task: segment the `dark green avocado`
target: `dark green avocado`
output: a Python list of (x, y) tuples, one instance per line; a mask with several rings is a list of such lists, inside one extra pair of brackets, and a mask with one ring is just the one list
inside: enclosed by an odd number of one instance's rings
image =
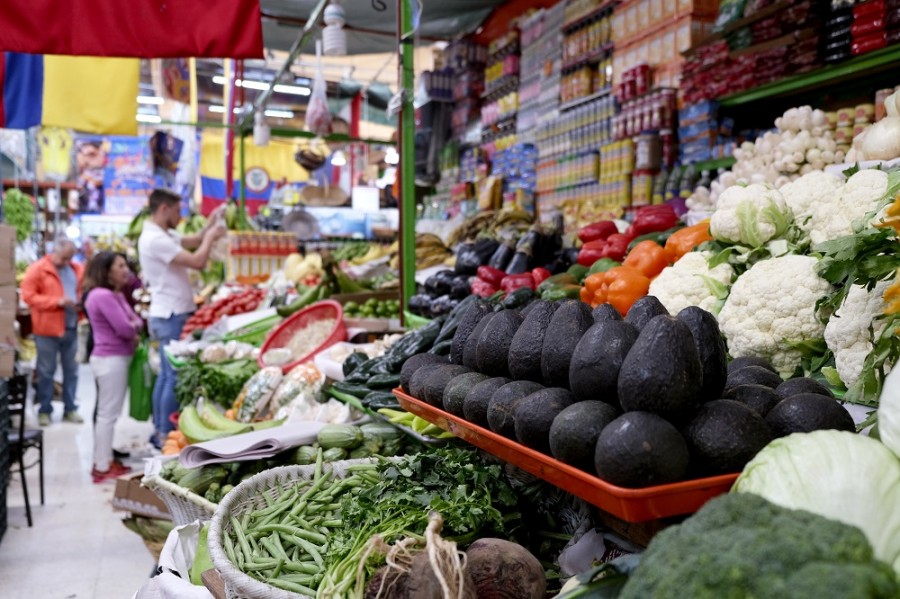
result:
[(604, 428), (598, 438), (594, 457), (595, 469), (600, 478), (614, 485), (629, 488), (639, 488), (676, 482), (685, 476), (689, 463), (689, 451), (684, 438), (672, 424), (657, 415), (640, 411), (622, 414)]
[(725, 394), (725, 399), (732, 399), (745, 404), (756, 412), (764, 418), (772, 408), (779, 403), (782, 399), (772, 388), (764, 385), (752, 384), (747, 384), (730, 388)]
[(479, 337), (476, 347), (476, 361), (477, 371), (490, 376), (502, 377), (511, 376), (508, 361), (510, 346), (515, 335), (522, 323), (523, 319), (520, 313), (514, 310), (505, 310), (496, 314), (485, 327)]
[(721, 398), (724, 390), (727, 376), (727, 353), (723, 337), (719, 328), (717, 320), (713, 314), (695, 306), (691, 306), (682, 310), (677, 314), (677, 318), (688, 326), (693, 336), (700, 360), (703, 374), (703, 383), (700, 393), (701, 401), (711, 401)]
[(477, 370), (477, 365), (476, 356), (477, 344), (481, 334), (490, 321), (498, 315), (495, 311), (483, 316), (469, 336), (465, 344), (463, 352), (462, 365), (472, 370)]
[(446, 365), (441, 365), (434, 369), (429, 371), (423, 386), (423, 396), (419, 398), (433, 406), (442, 407), (444, 391), (450, 381), (458, 375), (470, 372), (466, 367), (459, 365), (448, 364)]
[(450, 365), (446, 363), (429, 363), (421, 366), (413, 373), (409, 380), (408, 386), (410, 395), (425, 402), (425, 386), (433, 371), (443, 366)]
[(748, 366), (759, 366), (777, 374), (777, 372), (768, 360), (754, 356), (746, 356), (733, 359), (728, 365), (728, 374), (730, 374)]
[(668, 419), (678, 420), (687, 416), (701, 404), (700, 392), (702, 387), (702, 368), (693, 336), (687, 325), (672, 316), (661, 315), (654, 318), (645, 326), (623, 362), (618, 378), (618, 395), (623, 411), (642, 411), (654, 413)]
[(489, 427), (494, 432), (515, 440), (515, 413), (518, 406), (528, 395), (544, 388), (541, 384), (530, 381), (513, 381), (499, 388), (493, 395), (488, 406), (487, 417)]
[(640, 332), (654, 318), (661, 315), (669, 315), (668, 311), (656, 297), (648, 295), (636, 301), (628, 311), (624, 319), (628, 323), (635, 327)]
[(831, 397), (817, 394), (804, 393), (795, 395), (783, 400), (778, 404), (766, 415), (765, 419), (772, 431), (774, 437), (780, 437), (795, 433), (801, 433), (831, 429), (850, 432), (855, 432), (855, 425), (853, 419), (849, 413), (838, 401)]
[(767, 369), (760, 366), (747, 366), (736, 371), (729, 372), (725, 385), (725, 391), (737, 386), (747, 384), (761, 384), (775, 389), (782, 384), (783, 380), (779, 375)]
[(833, 397), (831, 390), (814, 379), (803, 377), (797, 377), (785, 381), (779, 385), (775, 389), (776, 394), (782, 398), (787, 398), (802, 393), (810, 393), (830, 396)]
[(541, 356), (544, 339), (552, 318), (560, 304), (556, 302), (540, 300), (530, 304), (528, 313), (512, 340), (509, 348), (508, 361), (510, 373), (515, 380), (529, 380), (542, 383)]
[(476, 384), (490, 378), (486, 375), (475, 372), (467, 372), (459, 375), (450, 380), (444, 390), (442, 401), (443, 409), (448, 412), (460, 417), (464, 417), (464, 413), (463, 409), (464, 401), (469, 392)]
[(596, 324), (604, 321), (621, 321), (622, 317), (616, 309), (609, 303), (599, 304), (593, 311), (591, 316)]
[(483, 318), (492, 312), (492, 308), (486, 303), (482, 301), (477, 301), (471, 305), (461, 317), (456, 331), (452, 339), (450, 355), (450, 362), (456, 364), (462, 364), (464, 350), (469, 337)]
[(487, 414), (491, 399), (495, 392), (501, 387), (511, 382), (510, 379), (502, 377), (488, 379), (480, 382), (473, 386), (465, 398), (463, 404), (463, 415), (466, 420), (483, 428), (489, 428)]
[(429, 364), (448, 364), (447, 357), (428, 353), (421, 353), (408, 358), (401, 368), (400, 375), (400, 384), (405, 392), (410, 393), (410, 379), (419, 368)]
[(515, 438), (522, 444), (535, 450), (549, 455), (551, 451), (550, 444), (550, 430), (555, 419), (564, 409), (572, 405), (575, 400), (574, 396), (569, 390), (558, 388), (546, 388), (531, 394), (521, 401), (515, 411), (514, 422)]
[(683, 434), (688, 446), (692, 460), (700, 474), (713, 475), (740, 472), (746, 464), (764, 447), (772, 440), (772, 433), (762, 416), (745, 404), (733, 400), (721, 399), (706, 403), (700, 408), (685, 428)]
[(590, 308), (583, 302), (575, 300), (564, 302), (553, 315), (542, 346), (541, 365), (542, 374), (545, 385), (552, 387), (570, 388), (569, 375), (570, 362), (576, 346), (583, 335), (593, 324)]
[(638, 331), (630, 324), (621, 320), (605, 320), (591, 326), (585, 333), (577, 344), (570, 363), (569, 379), (572, 390), (578, 400), (599, 400), (615, 406), (619, 405), (617, 385), (620, 370), (625, 359), (638, 337)]
[(594, 472), (594, 457), (598, 437), (604, 428), (620, 415), (620, 411), (612, 405), (599, 401), (588, 400), (575, 403), (562, 410), (554, 419), (550, 429), (549, 438), (551, 454), (560, 461), (589, 472)]

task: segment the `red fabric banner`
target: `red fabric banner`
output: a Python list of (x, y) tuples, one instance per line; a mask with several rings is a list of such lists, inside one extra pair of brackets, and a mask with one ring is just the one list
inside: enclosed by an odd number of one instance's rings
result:
[(235, 58), (259, 58), (264, 55), (259, 0), (66, 0), (3, 0), (0, 12), (0, 50), (39, 54), (156, 58), (193, 57)]

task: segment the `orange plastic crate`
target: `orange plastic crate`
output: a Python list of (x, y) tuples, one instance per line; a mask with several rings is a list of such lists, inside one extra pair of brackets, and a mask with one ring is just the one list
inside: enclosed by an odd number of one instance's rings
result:
[(548, 455), (541, 453), (410, 396), (398, 388), (393, 391), (403, 408), (479, 448), (552, 484), (625, 521), (638, 523), (668, 517), (694, 513), (709, 499), (728, 492), (738, 476), (736, 473), (638, 489), (632, 489), (615, 486), (593, 475), (559, 461)]

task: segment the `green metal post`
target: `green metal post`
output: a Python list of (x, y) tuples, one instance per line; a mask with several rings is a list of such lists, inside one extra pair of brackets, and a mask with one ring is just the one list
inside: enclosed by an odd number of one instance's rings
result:
[(247, 217), (246, 208), (246, 182), (245, 178), (246, 174), (245, 151), (246, 134), (242, 129), (238, 133), (240, 138), (239, 155), (240, 182), (239, 207), (238, 217), (242, 229), (246, 230), (249, 221)]
[(413, 99), (414, 87), (414, 33), (412, 29), (412, 13), (411, 0), (398, 0), (398, 36), (400, 57), (399, 76), (399, 85), (402, 95), (402, 101), (399, 124), (400, 128), (400, 175), (401, 179), (399, 205), (400, 209), (399, 229), (400, 241), (400, 266), (401, 300), (404, 307), (408, 306), (408, 300), (416, 291), (415, 275), (416, 271), (415, 250), (415, 166), (414, 138), (415, 130)]

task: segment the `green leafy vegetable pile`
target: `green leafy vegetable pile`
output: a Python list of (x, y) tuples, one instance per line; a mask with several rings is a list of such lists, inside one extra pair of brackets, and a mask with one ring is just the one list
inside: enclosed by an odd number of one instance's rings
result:
[(17, 229), (17, 241), (21, 242), (27, 239), (33, 230), (34, 207), (30, 198), (20, 190), (14, 188), (9, 190), (4, 194), (3, 201), (3, 209), (4, 221)]
[(237, 397), (247, 380), (259, 370), (256, 362), (252, 360), (236, 360), (213, 364), (205, 364), (194, 358), (179, 369), (175, 390), (176, 398), (181, 406), (187, 405), (201, 396), (225, 408), (229, 408)]
[[(345, 597), (356, 583), (357, 566), (371, 537), (378, 534), (388, 543), (407, 535), (421, 537), (428, 523), (429, 511), (438, 511), (444, 519), (443, 537), (464, 545), (484, 536), (508, 537), (512, 523), (518, 521), (517, 496), (506, 481), (500, 466), (483, 463), (474, 451), (454, 448), (447, 448), (411, 456), (399, 462), (385, 462), (379, 465), (379, 482), (354, 495), (345, 495), (341, 505), (342, 525), (330, 538), (325, 577), (318, 589), (317, 597)], [(370, 575), (378, 564), (370, 562)]]

